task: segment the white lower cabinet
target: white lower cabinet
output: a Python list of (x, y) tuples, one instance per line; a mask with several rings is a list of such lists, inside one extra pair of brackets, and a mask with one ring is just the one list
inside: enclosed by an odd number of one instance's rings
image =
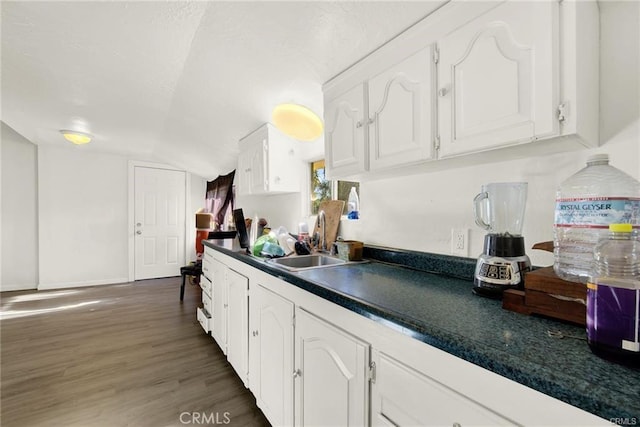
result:
[(293, 329), (294, 307), (293, 303), (260, 285), (252, 285), (250, 303), (250, 371), (249, 382), (250, 388), (256, 398), (256, 402), (272, 425), (277, 426), (293, 426), (293, 387), (294, 383), (293, 374)]
[(212, 276), (212, 283), (211, 308), (209, 312), (211, 316), (209, 324), (211, 334), (220, 347), (234, 369), (246, 385), (248, 380), (248, 356), (249, 352), (248, 333), (248, 295), (249, 283), (248, 278), (229, 268), (219, 260), (215, 259), (211, 262)]
[(200, 279), (200, 286), (202, 290), (202, 308), (197, 308), (197, 319), (204, 331), (208, 334), (211, 332), (211, 328), (213, 323), (211, 313), (213, 312), (212, 303), (212, 285), (208, 278), (203, 274), (201, 274)]
[(492, 411), (469, 399), (441, 383), (425, 375), (378, 351), (374, 350), (372, 356), (376, 374), (371, 388), (372, 426), (415, 426), (419, 425), (456, 426), (479, 425), (492, 426), (517, 425)]
[(238, 374), (255, 396), (257, 404), (273, 426), (371, 426), (559, 425), (606, 426), (605, 420), (517, 383), (411, 338), (383, 324), (366, 318), (223, 254), (215, 253), (211, 266), (212, 273), (211, 317), (200, 307), (197, 312), (197, 319), (205, 330), (209, 329)]
[(211, 315), (211, 334), (222, 350), (224, 354), (227, 354), (226, 317), (226, 310), (227, 304), (226, 299), (226, 288), (225, 284), (227, 267), (219, 261), (214, 259), (211, 263), (212, 275), (212, 297), (213, 305)]
[(242, 275), (233, 270), (229, 269), (227, 272), (227, 302), (226, 313), (227, 335), (227, 359), (232, 366), (246, 385), (248, 380), (248, 357), (249, 353), (248, 322), (248, 278)]
[(295, 349), (295, 426), (368, 426), (368, 375), (369, 345), (331, 324), (296, 306)]
[(198, 307), (197, 310), (197, 319), (199, 323), (203, 329), (207, 334), (210, 332), (211, 317), (209, 313), (208, 313), (202, 308)]

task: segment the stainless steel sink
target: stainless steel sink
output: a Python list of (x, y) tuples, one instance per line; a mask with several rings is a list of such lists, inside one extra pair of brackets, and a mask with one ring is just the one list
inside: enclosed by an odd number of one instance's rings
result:
[(314, 254), (310, 255), (305, 255), (271, 259), (266, 262), (283, 268), (290, 271), (296, 271), (342, 265), (351, 263), (344, 260), (329, 255), (319, 254)]

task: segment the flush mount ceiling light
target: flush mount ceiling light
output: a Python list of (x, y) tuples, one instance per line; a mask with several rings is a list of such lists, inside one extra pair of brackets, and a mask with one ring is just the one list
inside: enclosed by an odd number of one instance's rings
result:
[(311, 110), (301, 105), (295, 104), (280, 104), (273, 109), (272, 116), (273, 124), (284, 133), (296, 139), (303, 141), (311, 141), (317, 139), (323, 132), (323, 124), (321, 119)]
[(61, 130), (61, 132), (65, 139), (66, 139), (74, 144), (79, 145), (85, 144), (91, 141), (92, 138), (91, 135), (83, 132), (68, 130)]

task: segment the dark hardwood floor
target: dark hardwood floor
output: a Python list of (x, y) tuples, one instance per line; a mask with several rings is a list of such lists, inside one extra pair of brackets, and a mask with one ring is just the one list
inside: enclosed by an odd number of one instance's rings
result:
[(198, 425), (269, 426), (252, 395), (243, 385), (212, 338), (204, 333), (197, 321), (195, 311), (200, 299), (199, 286), (187, 285), (184, 303), (179, 302), (179, 278), (166, 278), (125, 284), (47, 291), (6, 292), (1, 294), (0, 424), (4, 427), (41, 426), (167, 426)]

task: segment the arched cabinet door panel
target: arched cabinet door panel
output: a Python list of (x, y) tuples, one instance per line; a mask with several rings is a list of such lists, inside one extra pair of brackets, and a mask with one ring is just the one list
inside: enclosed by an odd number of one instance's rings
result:
[(327, 173), (331, 175), (342, 176), (359, 173), (366, 170), (364, 99), (365, 84), (361, 83), (333, 99), (329, 100), (325, 105), (325, 156), (327, 164)]
[(426, 160), (433, 157), (434, 130), (432, 125), (433, 111), (435, 104), (433, 77), (435, 73), (433, 59), (433, 47), (429, 46), (379, 74), (369, 80), (369, 135), (370, 169), (374, 170)]
[[(558, 2), (508, 2), (495, 8), (448, 35), (439, 42), (440, 60), (438, 75), (439, 128), (441, 140), (441, 157), (489, 149), (501, 146), (513, 145), (559, 134), (559, 123), (555, 114), (559, 104), (558, 83)], [(541, 21), (553, 25), (539, 25)]]
[(296, 308), (295, 347), (295, 369), (293, 374), (295, 378), (295, 426), (318, 426), (322, 425), (349, 426), (366, 426), (368, 422), (369, 383), (367, 376), (367, 369), (369, 360), (369, 346), (357, 338), (300, 308)]

